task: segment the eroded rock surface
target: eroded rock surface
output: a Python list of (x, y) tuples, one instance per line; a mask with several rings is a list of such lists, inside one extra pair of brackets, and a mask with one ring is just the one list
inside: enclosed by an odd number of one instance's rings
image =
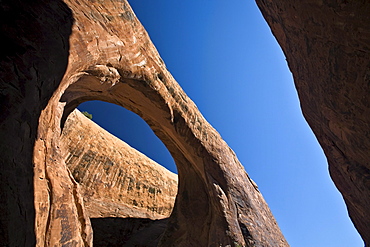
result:
[(293, 74), (295, 83), (299, 96), (303, 113), (325, 152), (329, 165), (329, 170), (334, 183), (342, 194), (347, 206), (349, 214), (355, 226), (364, 240), (366, 245), (370, 246), (370, 109), (370, 1), (364, 1), (276, 1), (258, 0), (256, 1), (285, 54), (289, 67)]
[(63, 129), (61, 140), (67, 147), (67, 151), (64, 156), (66, 164), (75, 179), (81, 186), (81, 194), (84, 200), (85, 208), (90, 218), (121, 217), (158, 219), (169, 217), (172, 211), (177, 191), (177, 175), (169, 171), (146, 156), (119, 139), (112, 135), (90, 120), (76, 109), (69, 116)]

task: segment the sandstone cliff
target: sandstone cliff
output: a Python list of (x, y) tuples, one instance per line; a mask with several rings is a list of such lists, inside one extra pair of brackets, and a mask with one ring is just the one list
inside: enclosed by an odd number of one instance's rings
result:
[(74, 178), (81, 186), (81, 192), (84, 202), (85, 207), (90, 218), (111, 217), (128, 217), (158, 219), (169, 217), (172, 211), (177, 191), (177, 175), (167, 170), (163, 167), (109, 133), (87, 118), (76, 109), (69, 116), (64, 126), (61, 138), (61, 142), (67, 146), (67, 151), (64, 156), (67, 167), (69, 168)]
[(336, 186), (342, 194), (347, 206), (349, 214), (355, 226), (365, 241), (366, 246), (370, 246), (370, 130), (370, 31), (370, 1), (296, 1), (292, 0), (276, 1), (256, 0), (264, 16), (285, 54), (289, 67), (293, 74), (295, 83), (299, 96), (304, 116), (314, 132), (324, 151), (328, 160), (330, 174)]

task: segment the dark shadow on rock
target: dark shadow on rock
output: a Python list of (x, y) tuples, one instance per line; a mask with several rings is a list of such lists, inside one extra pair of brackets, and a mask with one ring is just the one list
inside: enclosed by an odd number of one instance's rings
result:
[(159, 220), (153, 220), (144, 218), (115, 218), (91, 218), (91, 222), (93, 230), (93, 243), (95, 247), (113, 247), (117, 246), (148, 247), (153, 247), (157, 246), (160, 239), (167, 226), (168, 218)]
[(69, 53), (69, 38), (72, 31), (73, 15), (68, 6), (61, 0), (37, 0), (33, 1), (11, 0), (0, 0), (0, 39), (3, 43), (0, 49), (0, 196), (0, 246), (36, 246), (35, 223), (33, 155), (34, 142), (37, 137), (38, 124), (39, 116), (58, 86), (65, 72), (67, 66)]

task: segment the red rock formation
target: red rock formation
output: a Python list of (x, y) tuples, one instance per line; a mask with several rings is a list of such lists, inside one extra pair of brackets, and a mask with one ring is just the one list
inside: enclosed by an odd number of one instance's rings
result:
[(61, 141), (67, 148), (67, 152), (63, 155), (66, 164), (75, 179), (81, 186), (81, 194), (84, 200), (84, 205), (90, 218), (114, 217), (122, 217), (160, 219), (169, 217), (172, 211), (177, 191), (177, 175), (169, 171), (116, 137), (112, 135), (90, 120), (76, 109), (69, 116), (63, 129)]
[(303, 113), (321, 145), (327, 157), (331, 176), (337, 187), (342, 194), (347, 206), (349, 214), (355, 226), (363, 238), (367, 246), (370, 245), (370, 142), (370, 32), (370, 1), (281, 1), (255, 0), (284, 52), (290, 69), (293, 74), (295, 83), (299, 96)]
[(69, 114), (79, 103), (89, 100), (102, 100), (120, 105), (136, 113), (145, 120), (170, 151), (177, 165), (179, 174), (179, 188), (174, 208), (159, 244), (163, 246), (288, 246), (261, 194), (245, 172), (234, 153), (205, 119), (169, 73), (144, 29), (135, 16), (127, 2), (123, 0), (106, 0), (96, 1), (78, 0), (54, 1), (44, 0), (25, 2), (16, 0), (9, 3), (2, 1), (1, 5), (5, 20), (1, 26), (6, 36), (4, 40), (9, 46), (1, 60), (1, 114), (0, 125), (2, 141), (0, 148), (2, 162), (0, 176), (2, 198), (6, 198), (0, 203), (1, 215), (1, 242), (13, 246), (24, 246), (37, 244), (37, 246), (92, 246), (92, 230), (78, 186), (65, 164), (63, 155), (67, 148), (60, 139), (61, 127)]

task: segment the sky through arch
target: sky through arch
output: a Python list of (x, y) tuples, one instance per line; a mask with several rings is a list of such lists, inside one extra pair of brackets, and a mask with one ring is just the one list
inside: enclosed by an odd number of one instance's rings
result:
[(150, 128), (146, 122), (138, 115), (118, 105), (101, 101), (96, 100), (84, 102), (77, 107), (81, 111), (86, 111), (91, 114), (94, 122), (115, 136), (126, 142), (132, 147), (138, 150), (150, 158), (174, 173), (177, 173), (177, 168), (171, 155), (165, 146), (159, 138), (155, 136), (154, 132)]

